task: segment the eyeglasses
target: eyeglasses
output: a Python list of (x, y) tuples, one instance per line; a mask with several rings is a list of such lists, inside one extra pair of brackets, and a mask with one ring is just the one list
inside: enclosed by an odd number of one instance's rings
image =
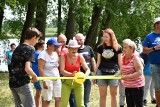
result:
[(75, 50), (79, 49), (77, 48), (71, 48), (70, 46), (70, 49)]

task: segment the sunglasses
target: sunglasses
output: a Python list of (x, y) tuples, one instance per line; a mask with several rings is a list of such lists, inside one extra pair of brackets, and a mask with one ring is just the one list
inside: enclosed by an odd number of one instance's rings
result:
[(77, 48), (71, 48), (70, 46), (70, 49), (75, 50), (79, 49)]

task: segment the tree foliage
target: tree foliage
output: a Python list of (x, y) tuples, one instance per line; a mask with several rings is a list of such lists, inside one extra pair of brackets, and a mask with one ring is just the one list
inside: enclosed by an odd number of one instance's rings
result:
[[(102, 30), (109, 27), (110, 28), (114, 31), (120, 44), (123, 39), (128, 38), (134, 40), (138, 37), (144, 38), (147, 34), (153, 30), (153, 22), (154, 18), (159, 16), (160, 14), (159, 12), (160, 6), (159, 4), (160, 0), (104, 0), (57, 0), (48, 0), (48, 6), (47, 11), (43, 11), (43, 14), (46, 14), (46, 17), (42, 17), (43, 21), (43, 22), (49, 19), (52, 21), (42, 24), (45, 25), (47, 24), (47, 27), (54, 27), (58, 28), (57, 32), (59, 32), (56, 34), (62, 33), (66, 34), (67, 38), (69, 39), (73, 38), (74, 35), (79, 32), (85, 34), (87, 39), (85, 43), (94, 47), (95, 46), (101, 42)], [(3, 1), (0, 6), (3, 10), (4, 6), (9, 6), (12, 10), (15, 17), (14, 19), (10, 20), (4, 20), (3, 22), (2, 29), (4, 36), (7, 30), (11, 34), (20, 35), (23, 27), (23, 23), (26, 21), (25, 17), (26, 17), (29, 0), (0, 0)], [(42, 23), (41, 21), (35, 23), (34, 19), (32, 22), (33, 25), (41, 25)], [(44, 4), (40, 4), (37, 9), (39, 10), (39, 8)], [(8, 26), (9, 23), (14, 23), (9, 25)], [(34, 13), (34, 17), (35, 19), (35, 14)], [(40, 1), (44, 1), (46, 0), (42, 0)], [(45, 10), (44, 7), (43, 10)]]

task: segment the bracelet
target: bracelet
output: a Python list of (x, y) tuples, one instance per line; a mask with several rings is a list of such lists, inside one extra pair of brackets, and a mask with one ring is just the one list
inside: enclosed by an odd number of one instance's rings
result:
[(155, 51), (155, 47), (152, 47), (153, 51)]

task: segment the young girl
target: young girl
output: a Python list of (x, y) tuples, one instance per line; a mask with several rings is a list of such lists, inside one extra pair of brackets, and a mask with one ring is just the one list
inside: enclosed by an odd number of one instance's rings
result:
[[(116, 39), (114, 32), (110, 29), (104, 29), (103, 32), (102, 43), (98, 46), (97, 51), (97, 56), (96, 73), (98, 76), (103, 75), (112, 75), (116, 74), (119, 69), (121, 66), (122, 50)], [(119, 84), (119, 80), (111, 80), (105, 79), (107, 80), (97, 80), (97, 85), (99, 86), (100, 98), (100, 107), (106, 107), (106, 99), (107, 91), (108, 85), (110, 89), (111, 101), (111, 107), (117, 107), (117, 88)]]

